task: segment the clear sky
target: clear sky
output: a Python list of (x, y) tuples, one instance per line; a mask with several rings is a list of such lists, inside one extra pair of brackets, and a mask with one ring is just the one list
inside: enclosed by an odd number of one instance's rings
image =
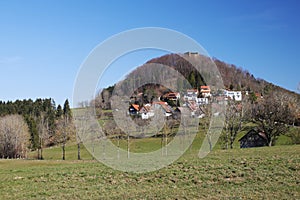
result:
[[(52, 97), (58, 104), (62, 104), (66, 98), (72, 100), (73, 85), (80, 66), (91, 50), (102, 41), (115, 34), (130, 29), (144, 27), (162, 27), (176, 30), (193, 38), (205, 48), (210, 55), (224, 61), (246, 69), (256, 77), (259, 77), (290, 90), (296, 91), (300, 80), (300, 16), (299, 12), (300, 2), (296, 0), (277, 0), (232, 1), (212, 0), (178, 1), (172, 0), (148, 1), (144, 0), (120, 1), (69, 1), (65, 0), (39, 1), (28, 0), (28, 1), (2, 0), (0, 6), (0, 100), (30, 99)], [(161, 52), (149, 51), (144, 54), (137, 54), (136, 59), (124, 59), (124, 66), (132, 66), (125, 69), (126, 71), (143, 63), (149, 59), (164, 54)], [(99, 87), (103, 87), (117, 81), (122, 74), (116, 74), (120, 71), (116, 65), (115, 69), (115, 77), (104, 79)]]

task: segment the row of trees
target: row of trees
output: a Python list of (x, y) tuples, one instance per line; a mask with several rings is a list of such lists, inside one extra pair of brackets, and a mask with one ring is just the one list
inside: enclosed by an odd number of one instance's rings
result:
[[(14, 102), (9, 101), (5, 102), (0, 101), (0, 116), (3, 123), (7, 125), (0, 126), (0, 131), (4, 136), (0, 138), (0, 147), (1, 145), (0, 154), (4, 157), (25, 157), (24, 148), (27, 148), (31, 150), (38, 150), (38, 159), (43, 159), (43, 147), (56, 145), (58, 144), (62, 144), (63, 150), (63, 160), (65, 156), (64, 148), (67, 141), (73, 134), (74, 129), (70, 128), (73, 126), (71, 109), (68, 100), (66, 100), (63, 106), (59, 105), (56, 107), (54, 100), (50, 98), (49, 99), (23, 100), (18, 100)], [(22, 143), (21, 144), (17, 143), (21, 150), (15, 150), (14, 144), (12, 146), (7, 138), (25, 138), (19, 136), (21, 131), (28, 139), (16, 140)], [(20, 124), (25, 124), (23, 129), (20, 125)], [(7, 127), (12, 127), (11, 129), (5, 128)], [(16, 153), (7, 153), (12, 151)]]

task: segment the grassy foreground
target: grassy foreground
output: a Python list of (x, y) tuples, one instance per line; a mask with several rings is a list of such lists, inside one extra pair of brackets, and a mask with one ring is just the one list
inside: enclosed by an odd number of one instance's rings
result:
[(198, 148), (190, 148), (186, 154), (173, 164), (161, 170), (149, 173), (139, 174), (119, 172), (107, 167), (100, 163), (92, 160), (75, 161), (45, 160), (0, 160), (0, 199), (300, 199), (300, 145), (280, 146), (248, 149), (222, 150), (215, 150), (202, 160), (197, 157)]

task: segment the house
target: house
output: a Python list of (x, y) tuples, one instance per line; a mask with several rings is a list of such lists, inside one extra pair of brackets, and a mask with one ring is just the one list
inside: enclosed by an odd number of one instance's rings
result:
[(255, 93), (256, 98), (259, 99), (263, 99), (263, 95), (260, 93)]
[(268, 141), (266, 136), (264, 132), (253, 130), (255, 129), (251, 129), (250, 131), (241, 138), (239, 140), (240, 144), (240, 148), (244, 148), (259, 147), (266, 146), (268, 145)]
[(200, 105), (205, 105), (209, 104), (208, 98), (197, 98), (197, 104)]
[(153, 102), (152, 107), (153, 105), (154, 109), (162, 109), (164, 113), (165, 116), (168, 117), (172, 115), (172, 110), (167, 103), (168, 102), (164, 102), (160, 101), (161, 102)]
[(164, 98), (169, 100), (176, 101), (180, 99), (180, 93), (178, 92), (171, 92), (166, 94), (165, 93)]
[(234, 91), (224, 90), (224, 94), (226, 97), (236, 101), (241, 101), (242, 99), (242, 92), (240, 91)]
[(196, 89), (188, 89), (185, 95), (184, 94), (184, 99), (185, 101), (189, 101), (194, 100), (195, 102), (198, 96), (199, 91)]
[(199, 91), (196, 89), (187, 89), (187, 95), (192, 95), (192, 96), (196, 95), (197, 96)]
[(129, 115), (137, 115), (139, 112), (139, 105), (135, 104), (131, 104), (129, 107), (129, 111), (128, 109)]
[(200, 88), (200, 92), (203, 97), (206, 98), (211, 96), (211, 90), (209, 86), (201, 86)]
[(139, 112), (141, 115), (142, 119), (148, 119), (154, 116), (154, 111), (152, 110), (152, 106), (149, 104), (147, 104), (143, 106), (139, 111)]
[(190, 116), (192, 117), (203, 118), (205, 115), (203, 111), (195, 101), (189, 101), (185, 103), (186, 107), (188, 107), (190, 111)]

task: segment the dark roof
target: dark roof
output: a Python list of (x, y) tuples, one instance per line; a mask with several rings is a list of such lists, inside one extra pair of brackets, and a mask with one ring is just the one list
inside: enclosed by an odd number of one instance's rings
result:
[(249, 134), (251, 134), (255, 133), (264, 139), (267, 140), (267, 137), (265, 133), (261, 131), (257, 131), (257, 130), (252, 129), (246, 133), (243, 137), (238, 140), (239, 141), (243, 140), (244, 138), (248, 137)]

